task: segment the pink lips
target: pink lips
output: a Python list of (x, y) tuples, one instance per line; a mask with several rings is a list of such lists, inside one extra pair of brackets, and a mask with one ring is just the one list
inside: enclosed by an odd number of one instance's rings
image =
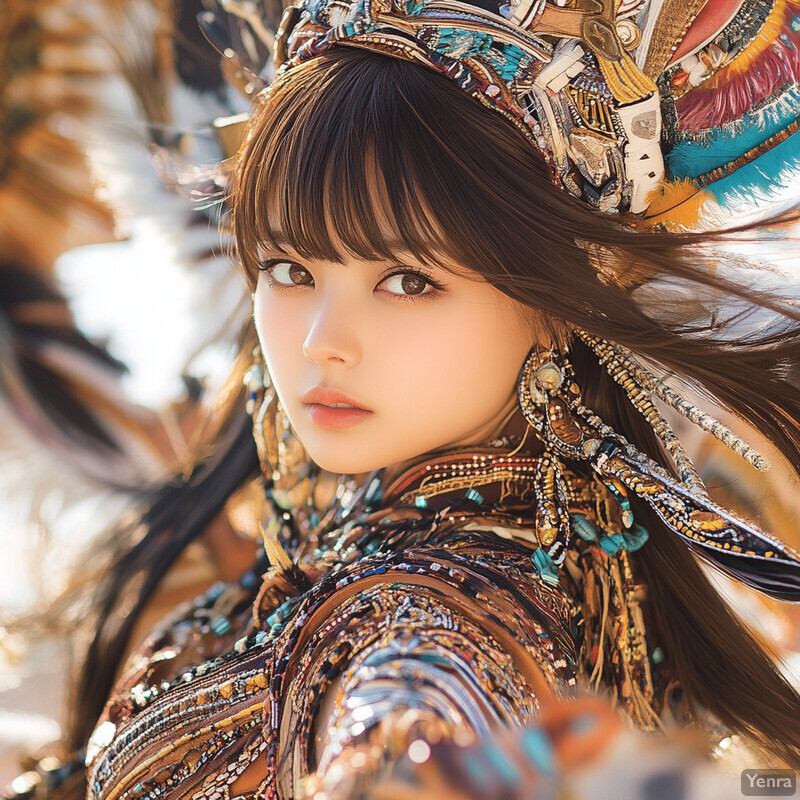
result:
[(337, 430), (349, 428), (366, 420), (373, 412), (360, 406), (357, 401), (338, 391), (331, 389), (316, 387), (304, 395), (303, 401), (313, 422), (320, 427)]

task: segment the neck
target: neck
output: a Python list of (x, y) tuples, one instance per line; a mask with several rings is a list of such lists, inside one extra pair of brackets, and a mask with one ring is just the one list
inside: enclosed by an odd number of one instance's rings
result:
[[(450, 444), (410, 459), (387, 466), (382, 470), (384, 485), (390, 485), (393, 481), (419, 464), (443, 458), (450, 454), (473, 452), (499, 452), (504, 450), (520, 456), (529, 458), (538, 457), (542, 451), (542, 445), (529, 426), (514, 399), (504, 411), (499, 425), (495, 423), (481, 435), (476, 434), (458, 442)], [(359, 482), (367, 477), (367, 474), (355, 476)]]

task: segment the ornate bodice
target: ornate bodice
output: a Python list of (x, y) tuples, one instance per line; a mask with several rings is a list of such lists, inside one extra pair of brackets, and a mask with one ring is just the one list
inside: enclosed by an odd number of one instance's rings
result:
[(399, 755), (418, 734), (436, 741), (478, 737), (496, 726), (517, 727), (531, 722), (549, 695), (571, 693), (591, 679), (614, 686), (624, 707), (645, 726), (653, 720), (650, 658), (625, 551), (612, 558), (578, 537), (557, 580), (536, 566), (537, 547), (524, 495), (536, 460), (481, 454), (420, 465), (345, 514), (287, 569), (269, 568), (265, 559), (236, 584), (217, 586), (169, 620), (134, 658), (110, 700), (89, 746), (89, 796), (98, 800), (145, 800), (176, 797), (303, 797), (311, 774), (324, 772), (345, 755), (370, 769)]

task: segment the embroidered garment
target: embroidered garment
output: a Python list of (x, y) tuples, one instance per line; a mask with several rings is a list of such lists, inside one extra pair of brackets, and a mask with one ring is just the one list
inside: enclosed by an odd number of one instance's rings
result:
[[(609, 557), (598, 544), (576, 537), (559, 579), (537, 568), (529, 498), (538, 460), (490, 449), (474, 453), (460, 453), (418, 465), (394, 480), (367, 480), (362, 497), (342, 496), (327, 526), (295, 547), (293, 566), (261, 575), (266, 559), (236, 584), (216, 587), (174, 616), (135, 658), (112, 696), (88, 747), (89, 797), (98, 800), (194, 797), (303, 797), (309, 774), (325, 775), (343, 752), (363, 753), (372, 771), (402, 756), (415, 739), (466, 745), (494, 729), (529, 725), (553, 695), (570, 695), (593, 680), (611, 687), (629, 716), (645, 729), (654, 726), (664, 688), (652, 674), (652, 663), (626, 550)], [(571, 474), (570, 512), (595, 515), (597, 503), (615, 504), (595, 480)], [(603, 516), (613, 526), (613, 512)]]

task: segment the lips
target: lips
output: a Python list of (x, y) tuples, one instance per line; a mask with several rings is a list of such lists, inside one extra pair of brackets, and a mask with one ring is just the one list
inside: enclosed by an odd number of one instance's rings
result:
[(304, 395), (302, 399), (305, 404), (322, 404), (328, 406), (345, 405), (365, 411), (371, 411), (356, 400), (340, 391), (329, 388), (319, 387), (315, 387)]
[(329, 388), (316, 387), (304, 395), (303, 401), (313, 422), (320, 427), (336, 430), (348, 428), (358, 424), (369, 418), (373, 412), (360, 405), (358, 401), (343, 393)]

